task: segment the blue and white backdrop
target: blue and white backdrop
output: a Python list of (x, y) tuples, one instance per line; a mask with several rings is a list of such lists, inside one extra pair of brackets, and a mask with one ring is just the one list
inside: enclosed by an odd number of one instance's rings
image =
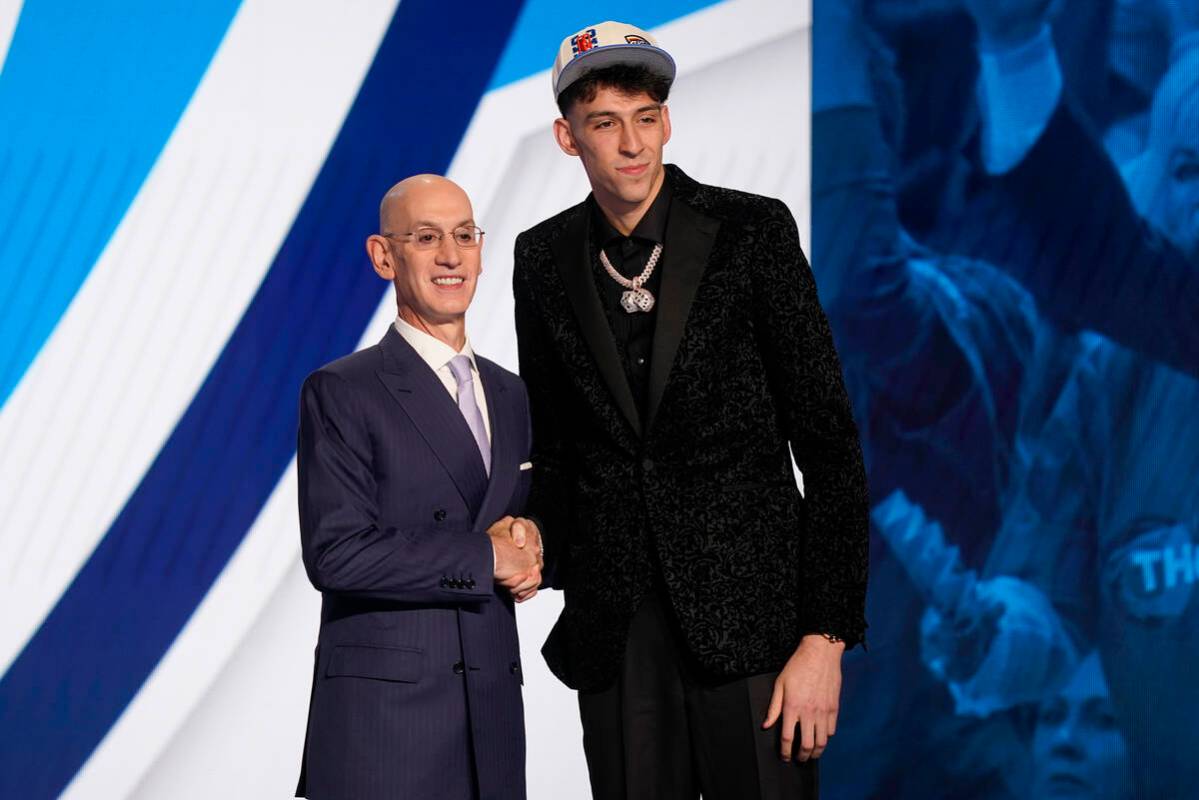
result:
[[(784, 198), (798, 218), (806, 242), (809, 159), (809, 3), (790, 0), (570, 0), (345, 0), (193, 0), (189, 2), (0, 0), (0, 571), (0, 798), (261, 798), (290, 796), (299, 765), (319, 604), (299, 562), (293, 454), (298, 386), (313, 367), (378, 339), (395, 311), (389, 288), (370, 271), (361, 242), (374, 229), (377, 200), (393, 181), (419, 171), (445, 172), (465, 187), (486, 230), (485, 274), (468, 323), (477, 350), (516, 368), (509, 285), (516, 233), (586, 195), (583, 171), (552, 144), (548, 69), (560, 38), (592, 20), (623, 19), (653, 29), (681, 68), (671, 103), (675, 134), (666, 155), (699, 179)], [(548, 674), (536, 652), (561, 605), (549, 592), (519, 610), (527, 678), (530, 797), (586, 797), (586, 781), (573, 695)]]

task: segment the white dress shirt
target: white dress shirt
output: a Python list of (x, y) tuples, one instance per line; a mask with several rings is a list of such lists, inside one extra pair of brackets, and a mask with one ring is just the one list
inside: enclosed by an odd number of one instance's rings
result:
[(476, 403), (480, 410), (488, 439), (491, 440), (490, 422), (484, 390), (475, 358), (468, 339), (461, 350), (457, 352), (447, 344), (427, 333), (413, 326), (397, 316), (394, 325), (395, 329), (429, 366), (441, 381), (456, 404), (458, 394), (457, 383), (449, 366), (450, 361), (457, 355), (464, 355), (468, 357), (474, 379), (472, 382)]

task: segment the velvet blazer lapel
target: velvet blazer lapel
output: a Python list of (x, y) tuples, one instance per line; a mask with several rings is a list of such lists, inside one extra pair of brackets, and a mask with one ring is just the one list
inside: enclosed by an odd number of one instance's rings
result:
[[(656, 417), (686, 325), (696, 293), (702, 279), (720, 225), (717, 220), (704, 216), (687, 204), (679, 195), (680, 187), (672, 185), (674, 193), (663, 249), (664, 264), (657, 306), (657, 316), (652, 345), (645, 430), (649, 430)], [(668, 172), (667, 180), (673, 176)]]
[(584, 338), (595, 360), (597, 368), (615, 403), (636, 434), (640, 437), (642, 425), (633, 395), (621, 363), (612, 331), (604, 312), (592, 273), (590, 257), (588, 213), (584, 204), (559, 237), (551, 244), (566, 292)]

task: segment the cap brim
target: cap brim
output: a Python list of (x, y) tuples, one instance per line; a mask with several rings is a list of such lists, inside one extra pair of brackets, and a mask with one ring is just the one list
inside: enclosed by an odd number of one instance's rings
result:
[(563, 91), (589, 71), (618, 64), (626, 64), (643, 66), (673, 82), (676, 74), (676, 68), (672, 57), (665, 50), (651, 45), (637, 44), (614, 44), (598, 48), (575, 58), (563, 68), (559, 75), (555, 89), (555, 97), (560, 96)]

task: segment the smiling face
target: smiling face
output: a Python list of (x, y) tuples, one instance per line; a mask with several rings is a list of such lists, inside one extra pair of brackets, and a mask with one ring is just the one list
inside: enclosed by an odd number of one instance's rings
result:
[(1057, 695), (1043, 704), (1039, 711), (1033, 742), (1035, 792), (1031, 795), (1040, 798), (1115, 798), (1120, 796), (1128, 763), (1126, 744), (1120, 730), (1098, 655), (1092, 652), (1079, 666), (1069, 682)]
[(556, 120), (554, 130), (557, 141), (563, 152), (581, 159), (596, 199), (602, 207), (614, 215), (624, 216), (647, 209), (663, 182), (663, 147), (670, 139), (671, 127), (667, 108), (644, 93), (626, 94), (610, 87), (600, 87), (592, 100), (576, 102), (569, 110), (567, 117)]
[(380, 211), (381, 234), (372, 235), (367, 242), (367, 249), (377, 274), (394, 284), (400, 317), (416, 327), (444, 339), (444, 333), (464, 332), (464, 316), (474, 295), (481, 270), (482, 242), (472, 248), (455, 241), (454, 231), (465, 226), (474, 226), (473, 211), (466, 193), (453, 182), (438, 176), (416, 176), (397, 184), (385, 198)]

